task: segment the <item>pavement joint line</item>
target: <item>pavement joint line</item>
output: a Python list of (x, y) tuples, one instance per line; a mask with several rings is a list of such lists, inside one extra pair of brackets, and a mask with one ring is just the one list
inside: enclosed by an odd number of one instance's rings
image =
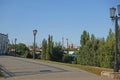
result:
[(0, 65), (0, 69), (1, 69), (6, 79), (7, 78), (15, 76), (13, 75), (15, 74), (11, 72), (4, 67), (5, 66)]

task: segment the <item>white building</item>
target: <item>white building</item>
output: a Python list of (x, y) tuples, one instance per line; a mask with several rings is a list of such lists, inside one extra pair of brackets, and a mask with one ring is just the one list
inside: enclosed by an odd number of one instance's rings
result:
[(7, 53), (9, 40), (8, 38), (8, 34), (4, 34), (0, 33), (0, 54), (4, 54)]

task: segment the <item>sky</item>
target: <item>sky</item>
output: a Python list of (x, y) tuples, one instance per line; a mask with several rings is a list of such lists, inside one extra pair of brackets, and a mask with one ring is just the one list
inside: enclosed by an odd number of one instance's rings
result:
[(41, 45), (43, 39), (45, 38), (47, 39), (49, 34), (53, 36), (53, 40), (56, 42), (62, 41), (62, 37), (64, 37), (64, 43), (66, 42), (66, 38), (68, 38), (69, 44), (73, 43), (74, 45), (79, 46), (80, 44), (80, 37), (84, 30), (85, 30), (91, 34), (93, 34), (98, 38), (106, 38), (108, 34), (110, 28), (114, 31), (114, 22), (111, 21), (110, 17), (110, 13), (109, 8), (113, 7), (117, 7), (118, 4), (120, 4), (120, 0), (0, 0), (0, 33), (7, 34), (8, 34), (10, 42), (12, 42), (16, 37), (17, 39), (17, 43), (24, 43), (28, 45), (32, 45), (33, 41), (33, 30), (36, 29), (38, 30), (36, 37), (36, 41), (38, 45)]

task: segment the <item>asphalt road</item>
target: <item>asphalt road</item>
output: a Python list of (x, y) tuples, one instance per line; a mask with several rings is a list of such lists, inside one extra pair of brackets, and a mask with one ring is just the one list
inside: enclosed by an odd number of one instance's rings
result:
[(75, 68), (73, 68), (66, 66), (59, 65), (47, 63), (40, 62), (39, 60), (35, 60), (22, 58), (7, 56), (0, 56), (0, 66), (6, 75), (6, 78), (0, 78), (0, 80), (101, 80), (101, 77), (91, 73)]

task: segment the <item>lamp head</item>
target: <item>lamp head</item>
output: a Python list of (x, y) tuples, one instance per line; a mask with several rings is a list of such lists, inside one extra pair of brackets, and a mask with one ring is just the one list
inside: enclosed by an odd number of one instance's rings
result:
[(116, 7), (118, 7), (118, 14), (120, 17), (120, 4)]
[(37, 34), (37, 30), (33, 30), (33, 34), (36, 35)]
[(110, 18), (112, 18), (112, 20), (115, 16), (115, 14), (116, 8), (112, 7), (111, 9), (110, 7)]

